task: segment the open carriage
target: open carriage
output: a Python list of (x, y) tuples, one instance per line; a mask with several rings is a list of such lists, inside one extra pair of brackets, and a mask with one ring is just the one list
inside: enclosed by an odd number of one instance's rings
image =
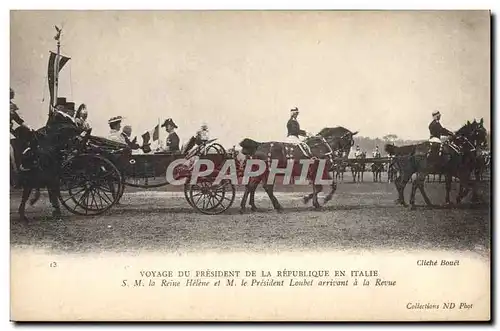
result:
[[(199, 212), (206, 214), (219, 214), (231, 207), (235, 198), (235, 186), (228, 180), (222, 180), (219, 184), (214, 183), (217, 175), (228, 156), (224, 148), (213, 140), (195, 147), (187, 153), (172, 153), (134, 154), (128, 146), (95, 136), (90, 136), (85, 139), (82, 147), (64, 162), (61, 173), (61, 188), (60, 201), (68, 211), (80, 215), (97, 215), (105, 212), (118, 203), (122, 197), (126, 186), (148, 189), (170, 185), (167, 176), (167, 170), (173, 162), (179, 160), (178, 164), (173, 167), (172, 178), (177, 181), (184, 180), (183, 190), (185, 198), (190, 205)], [(215, 165), (215, 170), (211, 175), (198, 178), (196, 182), (191, 182), (193, 165), (200, 158), (206, 158), (212, 160)]]
[[(213, 140), (196, 144), (190, 139), (191, 145), (184, 152), (175, 154), (169, 153), (136, 154), (127, 145), (91, 135), (91, 130), (85, 130), (75, 143), (68, 144), (63, 151), (63, 161), (59, 171), (60, 183), (60, 191), (59, 200), (66, 209), (72, 213), (80, 215), (97, 215), (105, 212), (118, 203), (123, 196), (126, 186), (148, 189), (164, 186), (170, 184), (166, 177), (167, 170), (172, 163), (179, 159), (186, 159), (185, 163), (176, 167), (174, 172), (176, 180), (185, 180), (184, 195), (188, 203), (195, 209), (206, 214), (219, 214), (228, 209), (234, 201), (235, 195), (235, 187), (228, 181), (221, 181), (219, 185), (214, 184), (215, 179), (226, 158), (229, 157), (224, 148)], [(57, 109), (59, 73), (70, 58), (62, 55), (60, 51), (60, 41), (62, 29), (56, 27), (57, 33), (54, 38), (57, 42), (57, 53), (50, 52), (48, 71), (48, 79), (50, 95), (49, 116)], [(195, 182), (191, 182), (193, 165), (197, 158), (209, 158), (213, 160), (215, 165), (215, 171), (209, 176), (200, 178)]]

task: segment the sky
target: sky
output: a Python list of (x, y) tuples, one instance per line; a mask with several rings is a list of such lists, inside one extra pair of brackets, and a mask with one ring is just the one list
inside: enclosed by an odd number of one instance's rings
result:
[(48, 102), (47, 69), (49, 51), (56, 49), (54, 25), (63, 26), (62, 54), (72, 58), (61, 71), (59, 95), (87, 106), (94, 135), (106, 136), (109, 131), (107, 119), (119, 115), (126, 117), (124, 124), (132, 125), (134, 135), (139, 135), (171, 116), (176, 123), (183, 143), (205, 122), (209, 127), (211, 136), (218, 139), (225, 146), (237, 145), (245, 136), (259, 141), (284, 140), (291, 107), (299, 107), (301, 128), (316, 134), (324, 127), (343, 126), (364, 136), (375, 138), (394, 133), (404, 139), (427, 139), (431, 113), (438, 109), (442, 114), (442, 124), (450, 130), (457, 130), (468, 120), (484, 118), (486, 128), (490, 127), (490, 13), (484, 11), (190, 11), (10, 11), (10, 85), (16, 92), (15, 101), (27, 123), (34, 128), (42, 127), (47, 120)]

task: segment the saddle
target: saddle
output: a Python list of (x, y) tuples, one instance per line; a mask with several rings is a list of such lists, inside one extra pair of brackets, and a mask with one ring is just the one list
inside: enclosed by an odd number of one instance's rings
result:
[(433, 138), (432, 137), (429, 141), (430, 145), (428, 155), (432, 155), (432, 154), (441, 156), (443, 155), (444, 147), (448, 147), (458, 154), (461, 154), (460, 148), (456, 144), (449, 140), (442, 142), (437, 140)]

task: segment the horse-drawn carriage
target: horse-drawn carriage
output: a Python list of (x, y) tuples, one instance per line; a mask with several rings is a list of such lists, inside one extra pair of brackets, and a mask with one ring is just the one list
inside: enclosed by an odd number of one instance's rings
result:
[[(81, 147), (66, 158), (62, 166), (60, 174), (60, 201), (65, 208), (72, 213), (80, 215), (96, 215), (104, 213), (118, 203), (122, 197), (126, 186), (148, 189), (165, 186), (170, 184), (167, 177), (167, 170), (174, 161), (181, 160), (175, 168), (172, 177), (176, 180), (185, 180), (184, 189), (184, 195), (188, 203), (199, 212), (206, 214), (219, 214), (228, 209), (234, 201), (235, 195), (235, 187), (229, 180), (223, 180), (217, 184), (213, 184), (218, 172), (228, 157), (224, 148), (213, 140), (195, 147), (186, 153), (175, 153), (161, 152), (150, 154), (136, 154), (126, 145), (103, 138), (89, 135), (82, 143)], [(198, 158), (206, 158), (212, 160), (215, 165), (215, 169), (210, 175), (197, 178), (196, 182), (191, 182), (193, 165)]]

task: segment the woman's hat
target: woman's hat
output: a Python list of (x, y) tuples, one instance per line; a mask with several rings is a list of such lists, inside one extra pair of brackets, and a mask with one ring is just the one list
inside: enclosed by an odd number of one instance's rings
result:
[(122, 121), (123, 119), (123, 117), (121, 116), (115, 116), (108, 120), (108, 124), (117, 123)]

